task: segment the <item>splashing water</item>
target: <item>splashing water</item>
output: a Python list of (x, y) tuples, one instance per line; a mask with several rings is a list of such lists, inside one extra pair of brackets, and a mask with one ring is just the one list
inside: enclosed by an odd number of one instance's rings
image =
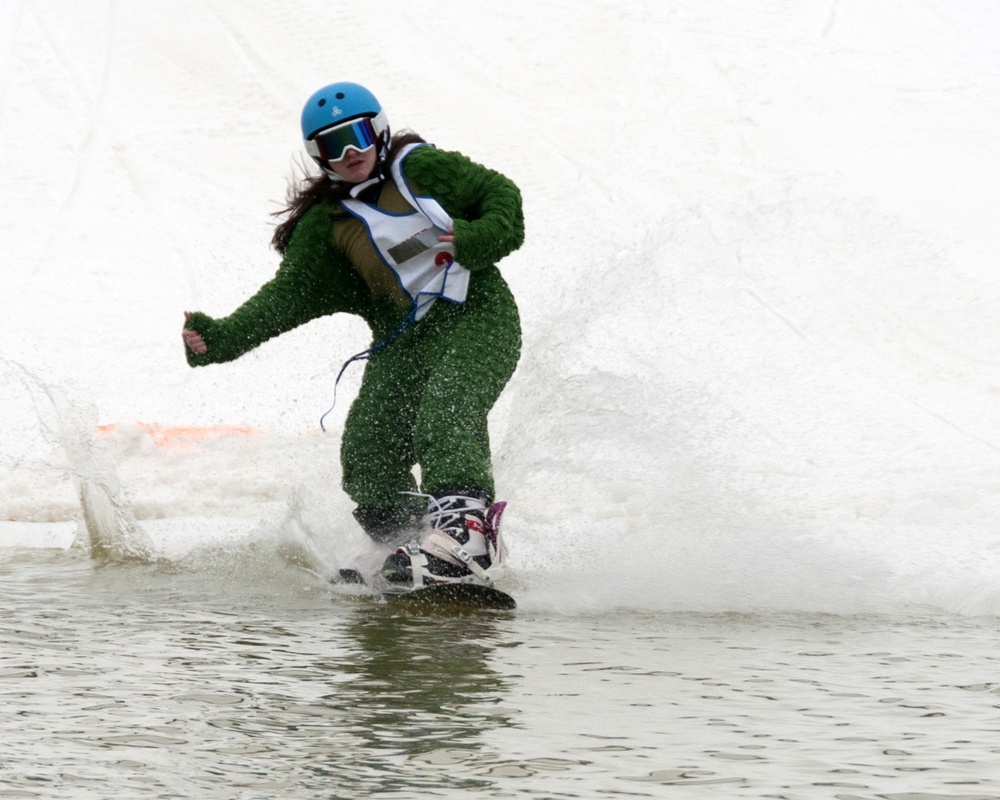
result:
[(116, 466), (110, 453), (102, 447), (96, 436), (97, 410), (92, 406), (72, 401), (65, 390), (45, 384), (19, 365), (8, 363), (5, 377), (15, 378), (31, 399), (41, 437), (51, 449), (64, 455), (64, 472), (73, 482), (79, 502), (80, 526), (73, 544), (85, 550), (95, 560), (106, 562), (147, 561), (153, 558), (153, 545), (137, 521), (127, 494), (118, 477)]

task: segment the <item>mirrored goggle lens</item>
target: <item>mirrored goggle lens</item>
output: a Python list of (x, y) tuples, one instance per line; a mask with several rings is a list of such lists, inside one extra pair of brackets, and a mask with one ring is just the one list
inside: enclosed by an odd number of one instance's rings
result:
[(308, 144), (314, 145), (308, 148), (311, 154), (327, 161), (336, 161), (341, 159), (348, 148), (353, 148), (359, 151), (363, 151), (375, 145), (377, 136), (370, 118), (363, 118), (317, 134)]

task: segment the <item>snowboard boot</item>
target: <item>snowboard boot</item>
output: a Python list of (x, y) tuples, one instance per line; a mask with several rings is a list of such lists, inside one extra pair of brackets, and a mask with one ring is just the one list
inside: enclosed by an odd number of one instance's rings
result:
[(420, 508), (414, 510), (403, 508), (390, 508), (379, 506), (362, 504), (357, 506), (353, 512), (353, 516), (372, 540), (380, 544), (395, 544), (420, 529)]
[(379, 546), (373, 554), (375, 561), (365, 555), (355, 559), (355, 566), (348, 568), (341, 568), (336, 576), (330, 578), (330, 582), (337, 585), (364, 585), (379, 567), (382, 559), (377, 554), (386, 552), (386, 548), (393, 549), (402, 542), (408, 541), (420, 531), (423, 511), (420, 505), (396, 508), (376, 505), (359, 504), (353, 511), (354, 518), (373, 542)]
[(422, 534), (399, 548), (385, 560), (382, 570), (382, 577), (392, 584), (409, 584), (414, 588), (430, 585), (450, 583), (473, 583), (491, 586), (502, 569), (505, 552), (498, 527), (506, 504), (502, 502), (486, 507), (487, 498), (481, 495), (441, 494), (430, 496)]

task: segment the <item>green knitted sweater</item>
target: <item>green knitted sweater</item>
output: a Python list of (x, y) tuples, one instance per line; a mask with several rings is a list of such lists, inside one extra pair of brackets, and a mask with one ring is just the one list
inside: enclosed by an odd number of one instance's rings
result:
[[(318, 317), (339, 312), (353, 313), (367, 320), (376, 337), (386, 336), (407, 313), (386, 298), (374, 298), (361, 276), (333, 240), (333, 220), (341, 211), (336, 203), (320, 203), (309, 210), (297, 224), (276, 275), (228, 317), (214, 318), (200, 312), (192, 313), (185, 326), (201, 334), (208, 350), (199, 356), (185, 347), (188, 364), (194, 366), (230, 361), (270, 339)], [(519, 189), (508, 178), (457, 153), (421, 146), (406, 156), (401, 166), (404, 177), (422, 193), (436, 199), (454, 220), (455, 259), (473, 273), (472, 281), (502, 281), (493, 265), (523, 243), (524, 227)]]

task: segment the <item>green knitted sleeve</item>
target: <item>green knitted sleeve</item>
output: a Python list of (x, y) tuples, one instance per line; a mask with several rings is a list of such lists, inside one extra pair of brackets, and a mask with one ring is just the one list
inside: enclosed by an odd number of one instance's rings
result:
[(200, 312), (193, 312), (184, 326), (201, 334), (207, 345), (207, 352), (198, 356), (185, 347), (188, 364), (193, 367), (233, 360), (266, 341), (320, 316), (342, 311), (370, 318), (371, 299), (367, 288), (346, 257), (333, 243), (329, 206), (317, 205), (306, 214), (296, 227), (285, 255), (275, 276), (229, 316), (217, 319)]
[(435, 198), (454, 220), (456, 260), (472, 271), (492, 266), (502, 258), (520, 247), (524, 240), (524, 224), (520, 191), (512, 181), (500, 173), (477, 164), (460, 153), (441, 150), (431, 147), (419, 147), (406, 156), (402, 166), (403, 175), (414, 184), (418, 192)]

